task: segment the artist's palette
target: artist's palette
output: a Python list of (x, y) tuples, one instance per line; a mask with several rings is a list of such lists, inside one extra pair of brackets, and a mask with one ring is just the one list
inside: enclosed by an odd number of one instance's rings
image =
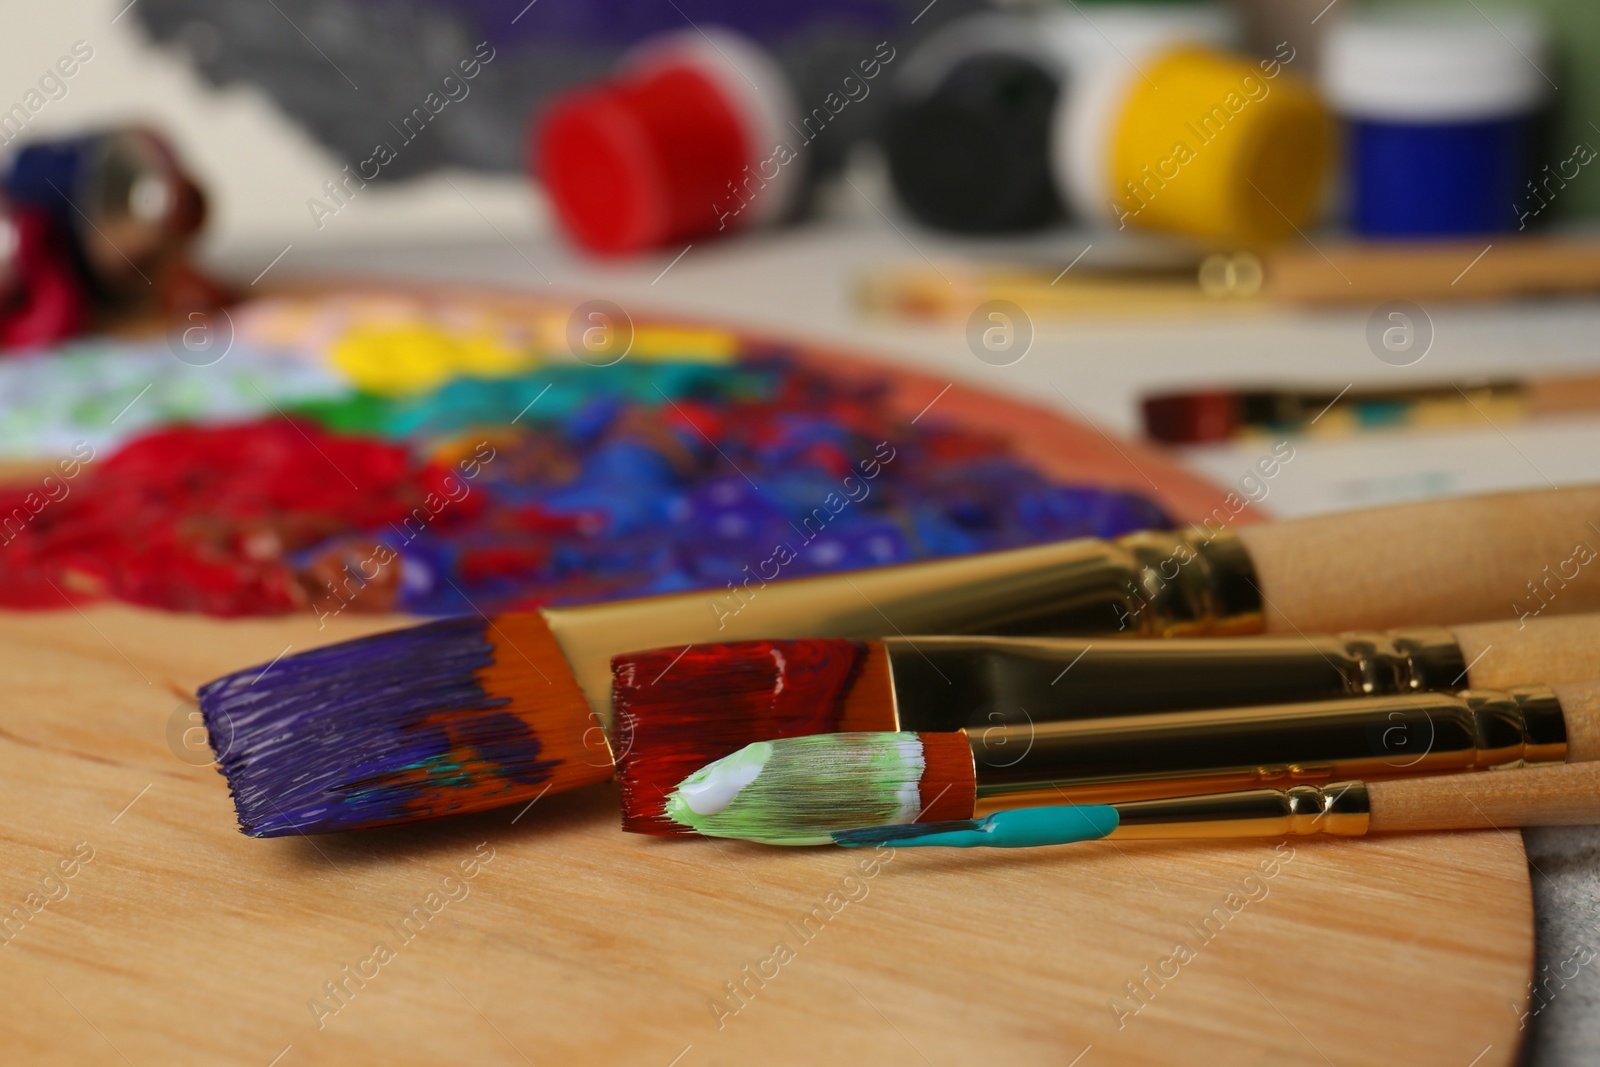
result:
[(787, 345), (709, 327), (650, 320), (587, 328), (570, 347), (562, 327), (572, 312), (554, 300), (337, 288), (323, 294), (258, 300), (231, 309), (234, 347), (192, 366), (185, 347), (104, 339), (0, 362), (0, 422), (22, 426), (10, 446), (52, 459), (57, 469), (1, 487), (0, 608), (54, 608), (108, 601), (231, 617), (289, 612), (463, 614), (737, 585), (781, 543), (799, 540), (784, 571), (794, 577), (1166, 526), (1171, 520), (1144, 488), (1107, 487), (1093, 471), (1062, 480), (1016, 454), (1005, 437), (952, 421), (940, 410), (899, 411), (880, 380), (824, 371)]
[[(617, 831), (617, 798), (610, 786), (430, 826), (343, 836), (254, 840), (241, 836), (184, 692), (242, 665), (396, 625), (399, 617), (289, 617), (227, 621), (110, 605), (41, 613), (0, 613), (0, 796), (7, 815), (0, 853), (0, 1039), (9, 1059), (27, 1063), (240, 1064), (637, 1063), (1128, 1064), (1511, 1063), (1532, 952), (1532, 913), (1525, 859), (1518, 834), (1413, 835), (1382, 840), (1098, 845), (1017, 853), (786, 851), (728, 842), (632, 837)], [(943, 416), (1005, 433), (1045, 472), (1150, 492), (1181, 519), (1208, 512), (1223, 495), (1133, 444), (956, 386), (937, 401)], [(915, 415), (948, 383), (900, 374), (893, 402)], [(842, 356), (813, 355), (843, 373)]]

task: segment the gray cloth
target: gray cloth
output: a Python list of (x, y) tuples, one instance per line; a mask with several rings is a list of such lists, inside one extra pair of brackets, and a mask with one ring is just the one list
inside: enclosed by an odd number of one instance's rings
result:
[[(177, 48), (214, 85), (240, 80), (259, 86), (286, 113), (344, 161), (365, 160), (379, 141), (395, 142), (398, 124), (427, 98), (485, 40), (495, 56), (472, 81), (469, 95), (383, 167), (375, 181), (395, 180), (451, 165), (494, 171), (519, 171), (527, 166), (529, 121), (541, 102), (567, 86), (602, 76), (632, 43), (556, 21), (553, 30), (538, 24), (555, 9), (537, 10), (509, 0), (485, 18), (489, 4), (457, 0), (288, 0), (142, 0), (133, 11), (156, 42)], [(808, 14), (805, 2), (790, 3), (781, 20), (769, 11), (746, 19), (774, 24), (763, 41), (793, 82), (802, 112), (817, 106), (884, 39), (902, 56), (923, 36), (950, 20), (986, 6), (986, 0), (875, 0), (860, 4), (860, 18), (851, 20), (824, 4)], [(852, 143), (872, 132), (889, 94), (873, 93), (865, 106), (846, 107), (809, 153), (824, 171), (836, 167)], [(618, 37), (641, 30), (630, 6), (614, 0)], [(688, 33), (691, 24), (662, 1), (669, 28)], [(521, 7), (528, 21), (511, 25)], [(684, 0), (691, 14), (700, 7)]]
[(1537, 957), (1534, 978), (1535, 993), (1525, 1003), (1509, 1010), (1529, 1013), (1526, 1022), (1529, 1033), (1524, 1054), (1530, 1067), (1590, 1067), (1600, 1061), (1600, 861), (1600, 827), (1550, 827), (1524, 831), (1536, 909)]
[[(471, 22), (435, 5), (401, 2), (379, 6), (347, 0), (278, 0), (273, 4), (227, 0), (143, 0), (133, 11), (156, 41), (178, 48), (212, 84), (243, 81), (260, 87), (286, 114), (344, 161), (354, 163), (370, 156), (377, 142), (399, 143), (405, 136), (393, 128), (441, 86), (484, 38)], [(494, 58), (471, 83), (471, 93), (381, 169), (376, 180), (387, 181), (418, 175), (449, 164), (494, 171), (520, 170), (526, 153), (526, 119), (532, 105), (565, 85), (599, 76), (614, 62), (612, 50), (570, 43), (496, 48)]]

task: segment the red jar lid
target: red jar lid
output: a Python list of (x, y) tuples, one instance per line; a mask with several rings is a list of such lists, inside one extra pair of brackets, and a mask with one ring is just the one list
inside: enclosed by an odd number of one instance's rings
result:
[(559, 222), (574, 241), (593, 253), (622, 253), (675, 242), (720, 228), (731, 183), (737, 183), (750, 161), (750, 142), (742, 126), (736, 102), (727, 99), (725, 85), (688, 63), (656, 66), (565, 94), (550, 105), (534, 129), (535, 160)]

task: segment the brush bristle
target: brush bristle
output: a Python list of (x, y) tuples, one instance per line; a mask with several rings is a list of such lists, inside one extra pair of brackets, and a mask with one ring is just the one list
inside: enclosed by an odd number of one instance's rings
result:
[(611, 766), (603, 735), (541, 615), (528, 613), (441, 621), (315, 649), (215, 680), (200, 689), (200, 707), (223, 773), (230, 784), (242, 831), (257, 838), (397, 824), (492, 808), (610, 778)]
[(780, 641), (746, 641), (626, 653), (613, 659), (613, 711), (617, 775), (621, 789), (624, 830), (650, 834), (679, 834), (693, 832), (665, 815), (667, 795), (690, 773), (754, 742), (851, 728), (890, 730), (895, 725), (886, 669), (873, 674), (874, 710), (850, 717), (849, 696), (872, 662), (883, 659), (882, 647), (839, 638)]
[(666, 803), (667, 815), (696, 833), (783, 845), (829, 844), (840, 830), (915, 822), (922, 810), (920, 786), (926, 766), (921, 735), (910, 732), (855, 732), (799, 737), (755, 743), (686, 777)]

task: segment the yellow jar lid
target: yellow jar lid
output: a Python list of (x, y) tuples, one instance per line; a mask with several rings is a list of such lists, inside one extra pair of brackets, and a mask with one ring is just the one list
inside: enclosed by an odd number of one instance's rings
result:
[(1122, 225), (1181, 232), (1214, 240), (1250, 243), (1279, 238), (1309, 224), (1318, 208), (1335, 153), (1335, 124), (1308, 84), (1280, 68), (1274, 78), (1248, 58), (1202, 47), (1181, 46), (1161, 54), (1130, 82), (1111, 127), (1106, 162), (1112, 213)]

